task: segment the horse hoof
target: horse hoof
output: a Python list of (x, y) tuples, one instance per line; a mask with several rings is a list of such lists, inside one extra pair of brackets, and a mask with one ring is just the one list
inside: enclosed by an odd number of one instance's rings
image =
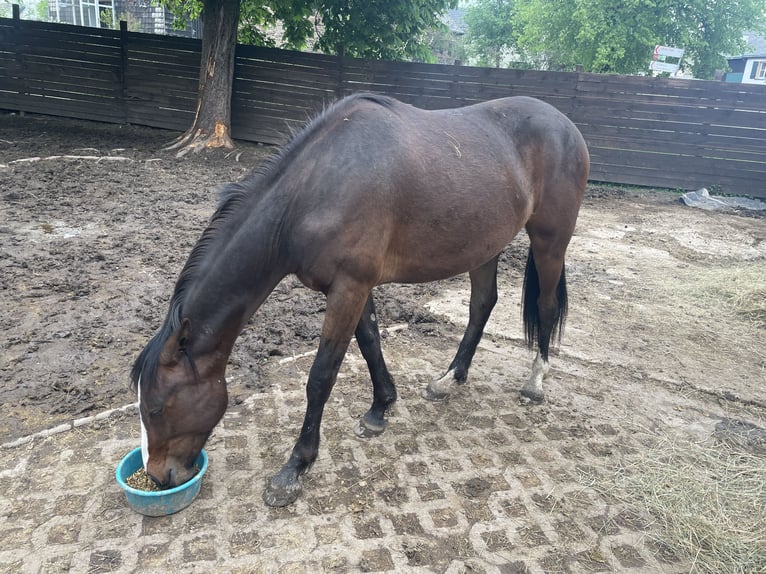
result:
[(372, 421), (366, 414), (356, 422), (354, 426), (354, 432), (357, 437), (362, 438), (372, 438), (381, 435), (385, 430), (387, 425), (384, 419), (380, 424)]
[[(450, 369), (446, 374), (439, 379), (429, 383), (422, 395), (427, 400), (436, 402), (446, 400), (450, 395), (450, 390), (453, 384), (458, 381), (455, 376), (455, 369)], [(465, 377), (462, 381), (465, 382)]]
[(284, 507), (289, 505), (296, 501), (302, 492), (302, 486), (299, 481), (284, 484), (280, 484), (274, 480), (278, 477), (274, 477), (267, 485), (262, 496), (264, 502), (267, 506), (274, 507)]
[(421, 396), (427, 400), (434, 402), (440, 402), (444, 401), (449, 398), (450, 394), (448, 391), (433, 390), (430, 384), (426, 389), (422, 391)]
[(523, 389), (520, 392), (520, 402), (525, 405), (532, 404), (539, 404), (544, 402), (544, 395), (542, 392)]

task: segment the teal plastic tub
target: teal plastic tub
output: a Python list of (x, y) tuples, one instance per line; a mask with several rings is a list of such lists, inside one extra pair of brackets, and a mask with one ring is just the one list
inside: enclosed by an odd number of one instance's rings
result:
[(195, 461), (195, 465), (200, 469), (193, 478), (181, 485), (166, 490), (156, 491), (144, 491), (130, 487), (125, 481), (143, 465), (141, 449), (139, 446), (127, 454), (118, 465), (115, 473), (118, 484), (125, 493), (128, 504), (134, 511), (147, 516), (163, 516), (173, 514), (189, 506), (198, 494), (201, 486), (201, 480), (208, 467), (208, 456), (204, 449), (200, 453)]

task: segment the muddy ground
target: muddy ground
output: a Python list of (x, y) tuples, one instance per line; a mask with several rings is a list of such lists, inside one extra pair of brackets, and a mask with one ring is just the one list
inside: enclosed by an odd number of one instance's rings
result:
[[(383, 286), (375, 292), (381, 324), (388, 329), (383, 350), (400, 387), (401, 439), (388, 454), (417, 455), (417, 437), (434, 430), (434, 415), (441, 429), (458, 428), (493, 433), (492, 399), (471, 395), (494, 389), (499, 379), (511, 400), (499, 407), (504, 421), (491, 440), (531, 442), (540, 451), (551, 440), (564, 455), (541, 461), (556, 488), (556, 460), (572, 475), (572, 463), (598, 466), (617, 446), (596, 447), (592, 437), (615, 437), (615, 444), (629, 444), (636, 429), (706, 439), (723, 419), (760, 429), (766, 426), (766, 352), (763, 307), (748, 304), (748, 297), (766, 292), (766, 219), (743, 213), (712, 213), (685, 207), (674, 193), (593, 185), (589, 189), (568, 257), (570, 313), (562, 344), (553, 357), (546, 404), (536, 407), (522, 406), (516, 397), (532, 358), (524, 348), (518, 309), (527, 239), (518, 237), (501, 258), (500, 301), (491, 320), (469, 384), (444, 406), (422, 405), (418, 390), (444, 369), (467, 316), (468, 283), (465, 277), (428, 285)], [(270, 148), (241, 143), (235, 153), (214, 152), (177, 159), (160, 148), (176, 134), (159, 130), (7, 114), (0, 116), (0, 362), (1, 442), (6, 444), (64, 422), (127, 405), (136, 400), (127, 385), (131, 362), (162, 321), (175, 278), (215, 206), (219, 184), (238, 179), (270, 153)], [(274, 471), (294, 439), (303, 410), (299, 394), (320, 332), (324, 299), (288, 277), (277, 288), (239, 340), (229, 366), (230, 410), (253, 415), (250, 424), (259, 425), (257, 405), (293, 393), (291, 415), (275, 433), (261, 428), (258, 452)], [(342, 370), (336, 395), (328, 409), (322, 456), (348, 438), (352, 421), (339, 421), (332, 404), (356, 417), (364, 411), (369, 393), (359, 352), (353, 350)], [(603, 562), (611, 569), (685, 570), (684, 560), (655, 547), (620, 559), (621, 553), (568, 563), (572, 571), (597, 571)], [(460, 536), (454, 534), (438, 543), (398, 549), (412, 566), (439, 571), (470, 549), (454, 547)], [(333, 485), (315, 477), (308, 480), (320, 512), (322, 499), (357, 513), (367, 507), (350, 493), (347, 500), (320, 491)], [(497, 489), (479, 475), (453, 490), (478, 503), (488, 501)], [(395, 567), (399, 554), (367, 553), (362, 562), (346, 559), (349, 569), (384, 570)], [(480, 469), (469, 443), (449, 457)], [(393, 474), (389, 478), (391, 504), (403, 503)], [(504, 542), (485, 537), (483, 544), (502, 557)], [(577, 523), (588, 510), (576, 504), (566, 511)], [(452, 531), (473, 524), (462, 512)], [(539, 423), (543, 434), (518, 421)], [(374, 538), (361, 521), (360, 536)], [(515, 429), (511, 437), (496, 436), (504, 429)], [(503, 460), (509, 473), (515, 461)]]

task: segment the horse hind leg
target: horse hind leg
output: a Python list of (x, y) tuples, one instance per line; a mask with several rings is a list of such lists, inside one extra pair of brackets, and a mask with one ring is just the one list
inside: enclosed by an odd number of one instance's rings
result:
[(448, 368), (447, 373), (439, 379), (430, 383), (424, 392), (424, 397), (429, 400), (437, 401), (446, 399), (449, 395), (453, 383), (462, 384), (466, 382), (471, 363), (489, 317), (497, 301), (497, 268), (498, 256), (469, 273), (471, 284), (471, 292), (468, 324), (455, 356)]
[(561, 334), (567, 313), (567, 294), (564, 264), (564, 250), (554, 249), (552, 245), (530, 235), (531, 243), (525, 272), (523, 302), (523, 316), (527, 343), (531, 349), (537, 342), (538, 350), (533, 363), (531, 375), (521, 390), (522, 401), (538, 403), (544, 401), (543, 380), (549, 369), (549, 351), (551, 339), (555, 336)]
[(371, 407), (360, 419), (354, 427), (354, 431), (357, 436), (364, 438), (380, 435), (386, 429), (385, 413), (393, 405), (397, 398), (397, 392), (393, 380), (383, 358), (380, 342), (380, 336), (372, 294), (369, 295), (355, 333), (356, 339), (361, 352), (368, 366), (373, 385), (373, 401)]

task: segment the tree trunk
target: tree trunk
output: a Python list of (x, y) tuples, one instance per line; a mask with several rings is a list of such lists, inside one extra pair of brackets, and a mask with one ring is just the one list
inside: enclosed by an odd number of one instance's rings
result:
[(182, 156), (191, 151), (199, 151), (205, 148), (234, 148), (230, 133), (231, 115), (231, 105), (235, 52), (240, 9), (239, 0), (205, 0), (202, 14), (203, 26), (200, 78), (196, 113), (192, 126), (179, 138), (165, 149), (179, 150), (177, 155)]

